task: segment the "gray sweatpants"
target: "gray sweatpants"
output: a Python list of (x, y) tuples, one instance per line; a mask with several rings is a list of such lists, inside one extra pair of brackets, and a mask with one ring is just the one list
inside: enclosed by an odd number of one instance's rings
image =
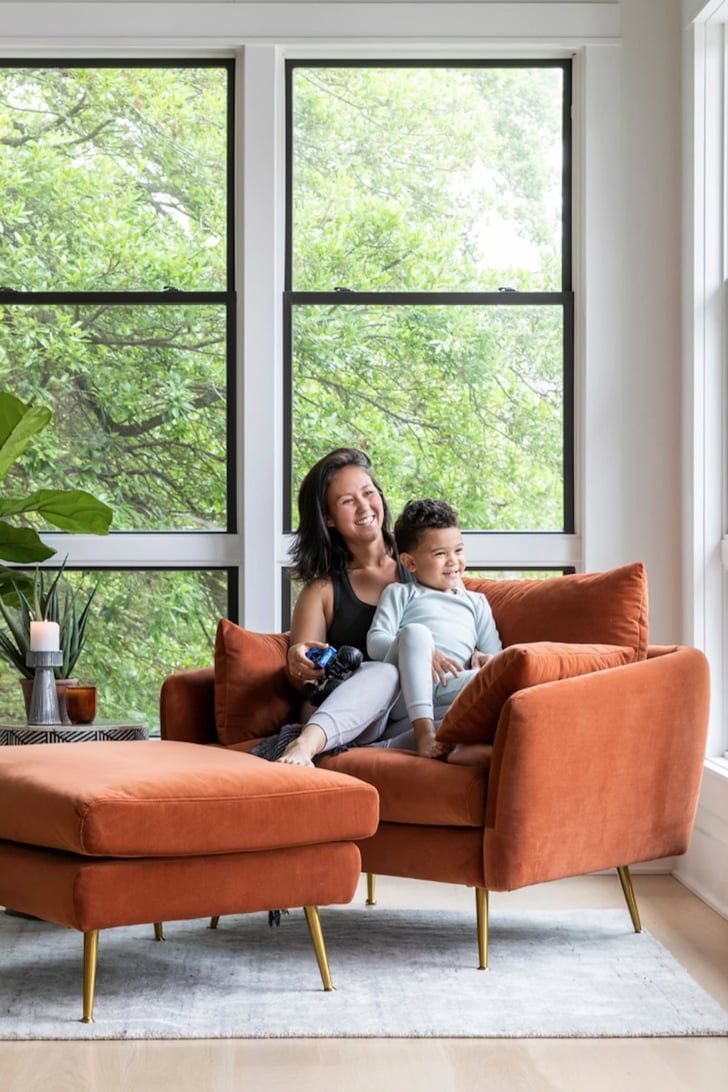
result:
[(416, 749), (411, 720), (428, 715), (438, 724), (456, 697), (478, 671), (470, 670), (448, 677), (446, 685), (432, 683), (432, 658), (434, 643), (430, 630), (419, 624), (410, 624), (402, 629), (389, 652), (386, 663), (366, 662), (317, 708), (308, 703), (303, 704), (301, 718), (304, 723), (316, 723), (326, 735), (325, 751), (357, 741), (357, 745), (399, 749)]
[(364, 662), (349, 679), (333, 691), (317, 709), (308, 702), (303, 703), (301, 718), (304, 723), (315, 723), (322, 729), (326, 737), (325, 751), (356, 741), (358, 745), (368, 745), (388, 735), (388, 718), (399, 692), (399, 673), (394, 665), (375, 662)]
[(432, 682), (432, 659), (435, 648), (433, 634), (427, 626), (419, 623), (412, 623), (402, 627), (389, 650), (385, 662), (398, 665), (401, 691), (391, 711), (391, 719), (396, 720), (407, 717), (410, 722), (420, 718), (431, 718), (436, 724), (442, 720), (451, 704), (464, 688), (478, 673), (477, 669), (467, 669), (456, 675), (448, 675), (444, 684)]

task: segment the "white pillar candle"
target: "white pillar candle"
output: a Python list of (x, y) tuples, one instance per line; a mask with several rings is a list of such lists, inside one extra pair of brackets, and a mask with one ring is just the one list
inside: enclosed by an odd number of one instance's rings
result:
[(30, 626), (30, 647), (31, 651), (59, 651), (60, 647), (60, 639), (59, 624), (55, 622), (45, 620), (43, 621), (31, 621)]

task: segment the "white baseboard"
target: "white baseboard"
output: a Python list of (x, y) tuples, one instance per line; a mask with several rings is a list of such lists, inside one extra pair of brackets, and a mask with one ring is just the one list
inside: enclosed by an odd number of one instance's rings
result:
[[(668, 857), (634, 864), (629, 866), (630, 875), (651, 874), (673, 874), (675, 865), (679, 858), (673, 857)], [(615, 875), (615, 869), (605, 869), (591, 874), (596, 875)]]
[(674, 857), (659, 859), (640, 863), (630, 866), (630, 873), (633, 875), (646, 874), (672, 874), (678, 858)]
[(728, 777), (725, 772), (707, 765), (705, 770), (693, 837), (688, 852), (677, 860), (672, 874), (685, 886), (719, 914), (728, 919)]

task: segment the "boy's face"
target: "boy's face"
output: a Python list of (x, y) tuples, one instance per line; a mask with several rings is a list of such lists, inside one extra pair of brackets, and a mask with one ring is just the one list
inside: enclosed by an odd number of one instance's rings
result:
[(461, 577), (466, 564), (462, 534), (458, 527), (437, 529), (429, 529), (422, 534), (417, 545), (410, 551), (401, 553), (401, 560), (406, 569), (414, 575), (418, 582), (425, 586), (442, 591), (451, 591), (461, 586)]

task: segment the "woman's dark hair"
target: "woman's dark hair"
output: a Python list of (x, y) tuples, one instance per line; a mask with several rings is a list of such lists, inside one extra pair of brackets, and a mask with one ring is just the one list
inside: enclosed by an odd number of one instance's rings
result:
[(342, 537), (336, 529), (328, 526), (327, 490), (335, 474), (348, 466), (360, 467), (367, 473), (381, 497), (384, 517), (382, 531), (386, 551), (396, 557), (391, 514), (382, 490), (372, 473), (370, 460), (364, 452), (353, 448), (339, 448), (330, 452), (311, 467), (300, 487), (298, 496), (299, 526), (290, 553), (293, 566), (293, 578), (307, 583), (314, 579), (326, 577), (345, 568), (351, 557)]

